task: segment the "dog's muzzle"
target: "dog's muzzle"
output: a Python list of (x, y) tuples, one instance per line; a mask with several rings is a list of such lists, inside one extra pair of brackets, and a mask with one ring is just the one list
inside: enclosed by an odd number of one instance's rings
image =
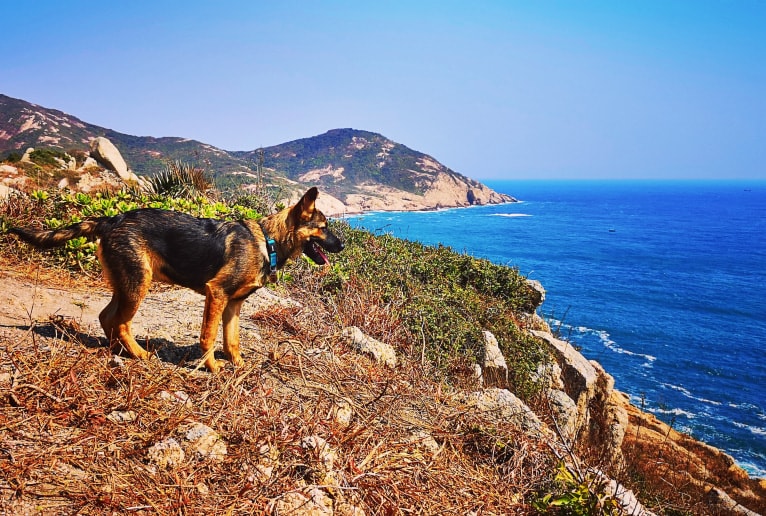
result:
[(303, 246), (303, 253), (311, 259), (316, 265), (324, 265), (330, 263), (324, 252), (337, 253), (343, 250), (345, 246), (339, 238), (327, 230), (323, 238), (317, 237), (313, 237)]

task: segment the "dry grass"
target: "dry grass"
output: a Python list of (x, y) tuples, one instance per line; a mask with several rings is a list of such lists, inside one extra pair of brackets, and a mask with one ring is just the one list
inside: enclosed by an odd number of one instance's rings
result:
[[(345, 504), (363, 509), (367, 514), (528, 514), (530, 496), (544, 484), (553, 460), (543, 443), (535, 442), (512, 427), (500, 427), (462, 409), (446, 387), (429, 378), (417, 354), (392, 371), (352, 352), (337, 337), (343, 320), (352, 315), (335, 313), (315, 303), (310, 292), (304, 292), (303, 309), (273, 309), (256, 315), (264, 342), (259, 355), (248, 358), (246, 367), (213, 375), (157, 360), (113, 362), (109, 350), (96, 344), (100, 336), (85, 333), (72, 322), (58, 321), (25, 329), (0, 329), (0, 506), (8, 514), (106, 514), (128, 512), (142, 514), (256, 514), (276, 511), (278, 503), (318, 485), (336, 509)], [(228, 453), (220, 462), (188, 456), (182, 464), (169, 469), (155, 468), (148, 459), (148, 450), (154, 444), (178, 433), (178, 428), (193, 420), (213, 427), (227, 445)], [(311, 435), (323, 438), (335, 453), (331, 484), (316, 453), (301, 444)], [(353, 415), (348, 425), (334, 417), (341, 406), (350, 406)], [(135, 420), (112, 422), (113, 412), (134, 412)], [(178, 393), (189, 398), (188, 404), (162, 393)]]

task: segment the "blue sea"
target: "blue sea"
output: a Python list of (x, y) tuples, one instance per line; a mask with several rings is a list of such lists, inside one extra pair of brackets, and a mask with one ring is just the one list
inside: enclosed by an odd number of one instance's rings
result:
[(517, 181), (488, 183), (491, 188), (522, 200), (518, 203), (428, 212), (377, 212), (350, 218), (351, 224), (427, 244), (443, 243), (458, 251), (517, 268), (527, 277), (541, 281), (548, 293), (540, 312), (561, 335), (580, 347), (584, 355), (601, 363), (616, 379), (616, 387), (631, 396), (633, 403), (681, 430), (730, 454), (753, 476), (766, 477), (766, 214), (766, 182), (679, 182), (589, 181), (569, 182)]

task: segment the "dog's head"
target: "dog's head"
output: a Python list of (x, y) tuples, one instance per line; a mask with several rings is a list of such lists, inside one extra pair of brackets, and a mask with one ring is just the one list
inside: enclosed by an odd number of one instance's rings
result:
[(290, 216), (292, 217), (300, 239), (303, 243), (302, 252), (318, 265), (325, 265), (329, 262), (323, 250), (332, 253), (343, 251), (344, 244), (338, 237), (329, 230), (327, 219), (323, 213), (316, 209), (315, 203), (318, 196), (318, 190), (315, 186), (306, 192), (298, 203), (291, 208)]

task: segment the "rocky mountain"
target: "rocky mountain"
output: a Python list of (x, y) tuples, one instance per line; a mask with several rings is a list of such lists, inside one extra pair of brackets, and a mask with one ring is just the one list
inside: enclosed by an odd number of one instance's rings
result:
[[(450, 169), (432, 157), (392, 141), (377, 133), (352, 129), (335, 129), (321, 135), (297, 140), (263, 149), (263, 179), (289, 201), (309, 185), (319, 185), (326, 194), (327, 210), (335, 213), (374, 210), (417, 210), (512, 202), (513, 198), (493, 191), (484, 185)], [(227, 151), (190, 139), (171, 137), (160, 138), (129, 135), (91, 124), (60, 111), (46, 108), (0, 94), (0, 157), (6, 157), (11, 153), (23, 154), (27, 148), (51, 148), (68, 152), (88, 151), (91, 139), (105, 137), (117, 147), (133, 172), (142, 175), (151, 175), (163, 169), (167, 162), (177, 160), (198, 164), (211, 172), (220, 185), (245, 187), (257, 182), (261, 151)]]
[[(359, 211), (374, 210), (412, 210), (509, 202), (512, 198), (493, 191), (482, 184), (450, 169), (432, 157), (397, 143), (377, 133), (346, 128), (333, 130), (311, 138), (306, 138), (263, 149), (264, 166), (297, 182), (323, 185), (323, 189), (342, 200), (346, 205)], [(234, 154), (254, 161), (258, 151)]]

